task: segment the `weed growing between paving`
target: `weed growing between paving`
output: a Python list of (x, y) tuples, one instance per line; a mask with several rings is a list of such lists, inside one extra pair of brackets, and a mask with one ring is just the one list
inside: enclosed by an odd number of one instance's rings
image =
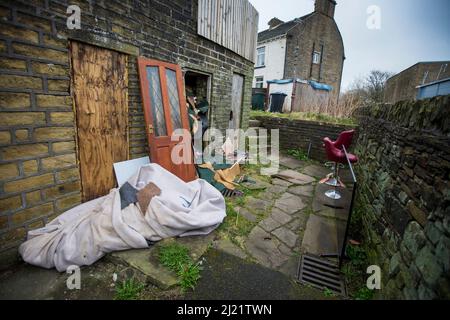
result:
[(242, 217), (238, 214), (234, 208), (237, 205), (227, 198), (226, 203), (226, 209), (227, 215), (223, 222), (219, 228), (218, 231), (235, 244), (242, 247), (240, 239), (248, 235), (251, 231), (255, 224)]
[(288, 154), (293, 157), (297, 159), (298, 160), (303, 161), (307, 161), (309, 160), (307, 154), (303, 150), (299, 149), (291, 149), (287, 151)]
[(329, 289), (330, 288), (325, 288), (323, 291), (324, 296), (327, 297), (336, 297), (336, 293)]
[(127, 279), (121, 283), (116, 287), (115, 300), (134, 300), (138, 299), (140, 294), (144, 288), (146, 286), (143, 284), (138, 282), (133, 279)]
[(179, 283), (181, 287), (183, 292), (184, 292), (190, 289), (194, 289), (197, 283), (201, 276), (200, 275), (201, 268), (199, 263), (194, 263), (189, 255), (189, 250), (185, 247), (181, 245), (177, 244), (171, 244), (169, 245), (161, 246), (159, 250), (159, 257), (160, 263), (171, 270), (176, 273), (179, 278)]

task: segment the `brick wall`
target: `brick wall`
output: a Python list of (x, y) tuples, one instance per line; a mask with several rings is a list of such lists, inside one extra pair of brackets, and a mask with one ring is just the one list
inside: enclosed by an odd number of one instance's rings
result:
[[(154, 1), (147, 0), (111, 1), (95, 1), (35, 0), (31, 1), (0, 1), (0, 219), (0, 260), (6, 260), (16, 255), (16, 248), (24, 239), (27, 231), (41, 226), (64, 211), (80, 203), (80, 182), (76, 150), (76, 128), (70, 88), (69, 41), (75, 40), (126, 53), (129, 57), (129, 111), (130, 157), (135, 159), (148, 153), (136, 60), (138, 55), (179, 64), (183, 67), (209, 73), (212, 77), (211, 107), (213, 125), (221, 129), (227, 128), (230, 105), (232, 78), (234, 72), (245, 75), (243, 126), (247, 127), (251, 98), (251, 85), (253, 73), (253, 63), (222, 47), (197, 35), (197, 1), (192, 0)], [(81, 9), (81, 30), (68, 30), (66, 26), (68, 4), (77, 4)]]
[(354, 126), (348, 126), (311, 121), (299, 120), (292, 120), (284, 118), (266, 117), (259, 116), (254, 118), (261, 122), (261, 126), (269, 130), (274, 129), (279, 129), (280, 149), (286, 151), (292, 149), (300, 149), (307, 153), (309, 144), (311, 140), (311, 149), (310, 158), (320, 161), (326, 161), (326, 156), (323, 144), (323, 138), (328, 137), (335, 141), (341, 132), (347, 130), (355, 128)]
[(358, 115), (360, 130), (356, 151), (360, 158), (359, 164), (355, 167), (359, 184), (358, 204), (362, 209), (363, 225), (371, 263), (382, 267), (382, 287), (380, 298), (411, 299), (450, 298), (450, 205), (449, 181), (450, 169), (450, 119), (448, 111), (450, 104), (450, 95), (423, 101), (398, 103), (394, 105), (374, 106), (358, 110)]
[[(284, 78), (290, 78), (297, 77), (303, 79), (309, 79), (313, 78), (317, 81), (331, 85), (333, 87), (332, 96), (332, 101), (336, 101), (339, 97), (344, 59), (344, 47), (342, 38), (337, 25), (334, 19), (318, 12), (314, 13), (288, 32), (287, 38), (285, 71)], [(320, 52), (323, 44), (322, 62), (321, 67), (317, 64), (313, 64), (311, 71), (312, 54), (314, 46), (316, 51)]]

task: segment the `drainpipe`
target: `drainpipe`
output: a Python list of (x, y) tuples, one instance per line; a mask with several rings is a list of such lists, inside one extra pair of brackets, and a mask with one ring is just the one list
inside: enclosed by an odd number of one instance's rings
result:
[(294, 79), (293, 84), (293, 86), (291, 98), (291, 108), (290, 112), (294, 112), (293, 111), (296, 95), (296, 91), (297, 83), (296, 79)]

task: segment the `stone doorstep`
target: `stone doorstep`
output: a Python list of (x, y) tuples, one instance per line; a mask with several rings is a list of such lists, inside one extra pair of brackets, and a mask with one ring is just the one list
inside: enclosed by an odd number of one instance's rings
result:
[(181, 238), (175, 238), (165, 239), (157, 243), (153, 246), (147, 249), (136, 249), (114, 252), (109, 254), (107, 258), (114, 262), (116, 261), (137, 270), (142, 274), (142, 278), (147, 282), (165, 290), (175, 287), (178, 283), (178, 278), (175, 273), (174, 273), (159, 263), (158, 248), (162, 245), (175, 242), (188, 248), (191, 256), (194, 261), (198, 261), (208, 249), (215, 237), (215, 231), (206, 236), (193, 236)]

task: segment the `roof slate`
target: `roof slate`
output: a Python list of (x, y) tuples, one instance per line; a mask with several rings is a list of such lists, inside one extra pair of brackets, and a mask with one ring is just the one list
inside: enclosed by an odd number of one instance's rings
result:
[(284, 23), (272, 29), (268, 29), (258, 33), (258, 42), (266, 41), (267, 40), (280, 36), (285, 35), (288, 31), (294, 27), (300, 22), (313, 14), (311, 13), (306, 15)]

